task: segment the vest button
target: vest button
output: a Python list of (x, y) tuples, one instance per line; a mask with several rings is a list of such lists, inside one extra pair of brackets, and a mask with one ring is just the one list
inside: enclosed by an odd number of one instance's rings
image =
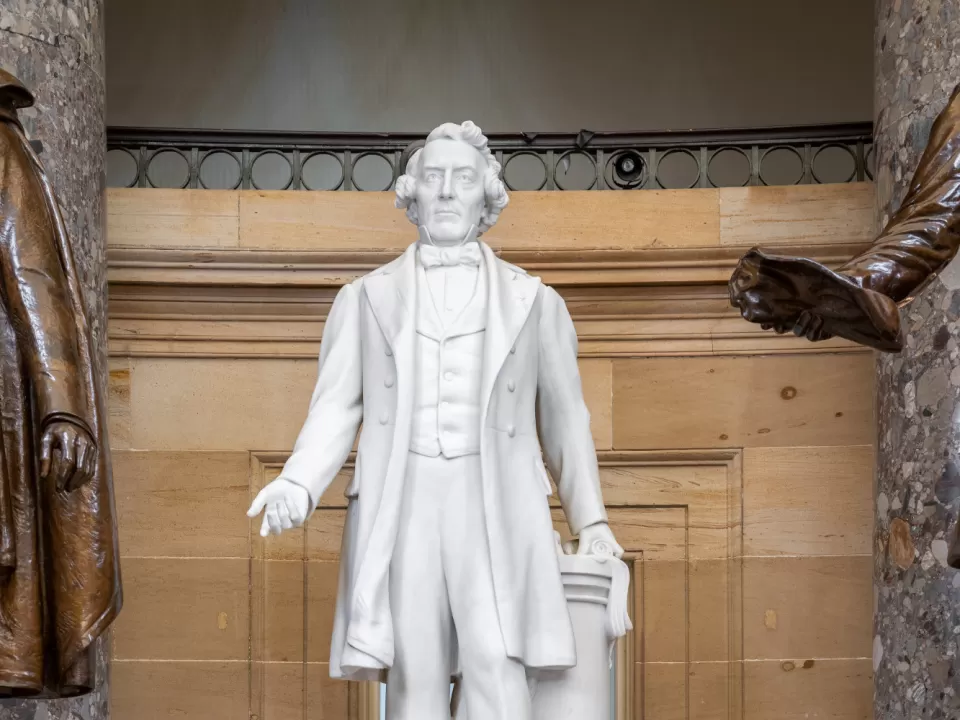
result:
[(389, 419), (389, 414), (385, 411), (383, 412), (382, 412), (379, 418), (379, 421), (381, 425), (386, 425)]
[(515, 354), (516, 352), (516, 347), (515, 345), (511, 347), (510, 352), (511, 354)]
[(448, 371), (444, 372), (443, 376), (446, 381), (451, 381), (453, 378), (453, 374), (451, 371)]
[(507, 428), (507, 432), (508, 436), (512, 438), (514, 437), (516, 433), (516, 429), (513, 425), (509, 425)]
[(385, 354), (389, 357), (393, 355), (392, 351), (388, 346), (385, 350)]
[(507, 384), (507, 388), (509, 392), (514, 392), (515, 390), (515, 383), (513, 380), (509, 380)]
[(392, 387), (394, 383), (394, 379), (393, 378), (388, 376), (388, 377), (384, 379), (384, 383), (385, 387), (390, 388)]

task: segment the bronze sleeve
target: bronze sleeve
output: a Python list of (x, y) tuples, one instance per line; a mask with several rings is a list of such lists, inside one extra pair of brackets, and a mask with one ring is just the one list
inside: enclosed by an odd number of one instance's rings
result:
[(37, 415), (41, 428), (55, 419), (71, 420), (90, 430), (94, 426), (87, 409), (86, 387), (79, 373), (79, 330), (73, 317), (66, 279), (57, 248), (52, 210), (46, 205), (36, 169), (13, 128), (8, 123), (0, 123), (0, 229), (0, 264), (2, 288), (12, 323), (16, 331), (23, 361), (30, 378)]
[(841, 267), (837, 271), (851, 277), (863, 287), (881, 293), (899, 302), (911, 296), (928, 280), (934, 277), (954, 256), (960, 246), (960, 177), (960, 85), (954, 91), (946, 107), (934, 121), (928, 143), (909, 186), (908, 192), (899, 209), (870, 248)]

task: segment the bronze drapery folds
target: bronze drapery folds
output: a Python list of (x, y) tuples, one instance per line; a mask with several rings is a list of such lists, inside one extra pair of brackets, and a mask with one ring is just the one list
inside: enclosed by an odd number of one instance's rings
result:
[(953, 258), (960, 245), (960, 85), (932, 126), (930, 138), (901, 205), (871, 247), (833, 272), (811, 259), (774, 256), (755, 248), (742, 258), (729, 282), (731, 303), (740, 310), (744, 318), (781, 333), (791, 331), (815, 341), (835, 335), (887, 352), (898, 352), (902, 346), (898, 306), (907, 302)]
[(16, 78), (0, 69), (0, 430), (0, 696), (62, 697), (87, 693), (96, 684), (93, 642), (111, 623), (122, 606), (119, 561), (103, 398), (95, 378), (90, 335), (81, 298), (80, 286), (63, 219), (50, 183), (17, 118), (17, 109), (33, 105), (33, 97)]

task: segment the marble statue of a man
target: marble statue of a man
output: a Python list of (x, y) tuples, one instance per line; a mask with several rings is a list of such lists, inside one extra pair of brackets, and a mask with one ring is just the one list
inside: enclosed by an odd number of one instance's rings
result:
[(544, 464), (550, 468), (571, 532), (579, 535), (582, 554), (618, 547), (608, 526), (599, 484), (597, 461), (577, 365), (577, 337), (561, 296), (521, 269), (499, 259), (478, 237), (493, 226), (508, 200), (498, 165), (478, 127), (469, 122), (438, 126), (409, 161), (397, 184), (397, 205), (418, 228), (420, 237), (396, 260), (343, 287), (335, 299), (323, 333), (318, 378), (305, 423), (281, 475), (258, 495), (249, 511), (251, 518), (265, 510), (261, 535), (302, 525), (348, 456), (361, 426), (354, 479), (350, 483), (330, 662), (331, 676), (350, 680), (387, 678), (387, 717), (393, 720), (448, 720), (450, 675), (462, 673), (461, 699), (470, 720), (529, 720), (531, 711), (526, 673), (576, 665), (574, 638), (559, 571), (548, 496), (553, 492)]

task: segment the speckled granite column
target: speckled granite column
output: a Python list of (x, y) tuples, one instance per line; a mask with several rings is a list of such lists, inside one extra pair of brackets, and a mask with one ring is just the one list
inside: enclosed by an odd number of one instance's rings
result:
[[(29, 137), (42, 143), (41, 156), (62, 205), (84, 291), (84, 298), (95, 344), (99, 349), (99, 378), (106, 384), (106, 265), (104, 234), (105, 85), (104, 74), (103, 0), (0, 0), (0, 66), (17, 76), (36, 95), (37, 105), (20, 113)], [(106, 656), (102, 646), (98, 653), (98, 674), (102, 684), (95, 693), (68, 701), (0, 701), (0, 720), (98, 720), (109, 717)]]
[[(948, 547), (960, 504), (960, 293), (954, 265), (915, 299), (903, 314), (906, 348), (899, 356), (879, 356), (877, 391), (878, 435), (875, 550), (875, 716), (877, 720), (950, 719), (960, 717), (960, 573), (947, 567)], [(934, 116), (944, 107), (951, 90), (960, 80), (960, 0), (877, 0), (875, 108), (878, 224), (883, 224), (902, 199), (927, 139)]]

